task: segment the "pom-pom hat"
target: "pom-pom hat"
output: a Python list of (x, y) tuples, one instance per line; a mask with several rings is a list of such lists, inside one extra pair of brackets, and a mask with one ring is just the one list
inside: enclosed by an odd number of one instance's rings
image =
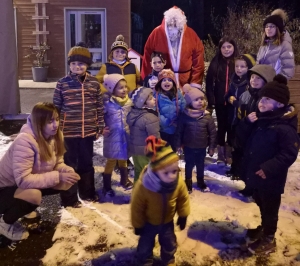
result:
[(70, 64), (72, 62), (78, 61), (86, 64), (89, 66), (93, 63), (90, 51), (86, 48), (81, 46), (75, 46), (71, 48), (68, 54), (68, 64)]
[(264, 28), (268, 23), (272, 23), (273, 24), (277, 26), (281, 34), (284, 31), (285, 23), (286, 22), (288, 18), (286, 13), (284, 10), (280, 9), (277, 9), (273, 11), (270, 16), (269, 16), (264, 20), (263, 24)]
[(125, 80), (125, 77), (119, 74), (105, 74), (103, 78), (104, 78), (104, 80), (103, 84), (106, 89), (112, 94), (114, 90), (114, 89), (120, 80)]
[(135, 107), (140, 108), (142, 108), (147, 100), (150, 94), (154, 92), (153, 91), (151, 88), (144, 87), (140, 87), (132, 91), (131, 95), (131, 99)]
[(115, 42), (111, 45), (111, 51), (115, 50), (113, 49), (121, 48), (127, 51), (128, 51), (128, 46), (123, 35), (118, 35), (116, 38)]

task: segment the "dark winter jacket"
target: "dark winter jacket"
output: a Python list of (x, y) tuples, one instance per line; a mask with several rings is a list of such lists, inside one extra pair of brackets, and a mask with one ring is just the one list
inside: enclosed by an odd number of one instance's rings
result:
[[(258, 113), (258, 120), (252, 124), (246, 119), (240, 122), (240, 126), (237, 130), (237, 136), (245, 145), (243, 161), (241, 169), (241, 179), (244, 180), (249, 188), (261, 189), (266, 191), (280, 194), (284, 193), (284, 188), (287, 176), (288, 169), (295, 161), (298, 154), (300, 142), (297, 132), (297, 112), (293, 106), (288, 106), (276, 110), (263, 113)], [(265, 173), (266, 179), (261, 178), (261, 177), (255, 173), (261, 169)]]
[(228, 60), (223, 58), (219, 61), (217, 57), (214, 57), (211, 62), (208, 69), (206, 77), (206, 92), (209, 108), (213, 105), (225, 104), (224, 97), (229, 88), (230, 79), (234, 72), (234, 63), (232, 60)]
[(216, 135), (217, 137), (216, 128), (213, 119), (208, 111), (205, 111), (204, 113), (197, 110), (185, 109), (185, 112), (180, 115), (178, 124), (175, 136), (175, 142), (176, 148), (183, 146), (191, 148), (206, 148), (209, 146), (210, 149), (214, 149), (216, 146)]
[(255, 112), (257, 111), (257, 107), (259, 99), (259, 95), (258, 94), (260, 90), (261, 89), (254, 89), (250, 87), (249, 86), (248, 90), (243, 93), (242, 94), (239, 99), (238, 116), (238, 120), (242, 119), (250, 114), (250, 113)]
[(151, 88), (149, 83), (148, 83), (149, 81), (153, 76), (158, 77), (158, 73), (160, 73), (154, 70), (152, 70), (152, 73), (145, 77), (144, 81), (143, 82), (143, 86), (149, 88)]
[(148, 136), (153, 135), (158, 138), (160, 138), (159, 129), (160, 131), (158, 113), (151, 109), (141, 109), (133, 107), (127, 117), (127, 123), (130, 129), (129, 144), (129, 157), (133, 155), (144, 155), (145, 141)]
[[(237, 119), (239, 103), (239, 99), (241, 95), (245, 92), (248, 86), (248, 83), (247, 74), (243, 75), (241, 78), (234, 73), (232, 77), (228, 93), (225, 95), (225, 99), (228, 105), (228, 121), (230, 125), (236, 125), (237, 123)], [(229, 101), (229, 99), (232, 95), (236, 100), (231, 104)]]

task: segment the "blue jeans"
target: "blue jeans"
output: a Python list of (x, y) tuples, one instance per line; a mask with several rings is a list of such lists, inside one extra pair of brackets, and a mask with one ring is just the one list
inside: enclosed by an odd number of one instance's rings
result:
[(158, 238), (161, 248), (160, 253), (163, 263), (167, 265), (167, 264), (175, 261), (174, 255), (177, 249), (177, 245), (176, 236), (174, 232), (174, 225), (173, 220), (167, 224), (159, 225), (153, 225), (147, 222), (144, 227), (138, 243), (137, 252), (136, 256), (140, 263), (139, 265), (143, 265), (148, 259), (148, 261), (153, 259), (153, 250), (155, 243), (155, 238), (158, 233)]
[(192, 177), (192, 171), (195, 165), (196, 165), (197, 173), (197, 182), (205, 180), (204, 179), (204, 162), (206, 154), (206, 148), (200, 148), (196, 149), (185, 147), (184, 148), (184, 156), (186, 164), (185, 165), (185, 178), (187, 179), (191, 179)]

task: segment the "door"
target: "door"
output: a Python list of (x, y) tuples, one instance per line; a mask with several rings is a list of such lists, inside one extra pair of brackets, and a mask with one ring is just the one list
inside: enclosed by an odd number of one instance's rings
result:
[[(66, 54), (66, 59), (69, 50), (79, 42), (84, 42), (88, 48), (92, 55), (93, 64), (87, 69), (93, 75), (97, 74), (102, 64), (105, 63), (107, 57), (106, 54), (106, 9), (65, 9), (65, 32)], [(66, 62), (66, 74), (69, 70), (69, 67)]]

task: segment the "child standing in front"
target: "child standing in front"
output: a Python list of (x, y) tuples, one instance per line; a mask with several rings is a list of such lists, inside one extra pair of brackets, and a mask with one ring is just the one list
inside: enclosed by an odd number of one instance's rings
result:
[(113, 170), (117, 162), (120, 172), (121, 178), (120, 185), (127, 189), (132, 188), (133, 184), (128, 178), (128, 171), (127, 167), (128, 151), (129, 127), (126, 122), (127, 116), (130, 111), (132, 106), (132, 102), (127, 93), (127, 84), (124, 76), (117, 74), (106, 75), (104, 77), (104, 85), (106, 89), (110, 94), (110, 98), (105, 103), (105, 112), (104, 116), (105, 124), (104, 132), (103, 155), (107, 160), (103, 175), (103, 194), (113, 197), (115, 193), (111, 186), (111, 179)]
[(164, 265), (176, 265), (174, 256), (176, 252), (177, 246), (173, 220), (176, 211), (179, 217), (176, 224), (183, 230), (186, 225), (187, 217), (190, 213), (190, 207), (189, 196), (185, 185), (183, 179), (179, 176), (178, 157), (167, 143), (161, 139), (158, 139), (153, 136), (149, 136), (146, 140), (146, 144), (145, 153), (151, 160), (147, 167), (145, 167), (133, 190), (131, 201), (131, 220), (136, 235), (140, 235), (136, 256), (138, 261), (138, 265), (153, 265), (153, 250), (155, 243), (155, 238), (157, 234), (161, 248), (161, 258)]
[(186, 162), (185, 169), (185, 181), (189, 192), (192, 193), (192, 174), (193, 168), (196, 164), (197, 170), (197, 187), (203, 191), (210, 191), (204, 181), (204, 162), (206, 154), (206, 148), (209, 147), (209, 155), (213, 156), (216, 145), (217, 134), (215, 125), (210, 113), (206, 110), (207, 104), (206, 96), (198, 84), (185, 84), (183, 87), (184, 95), (187, 105), (185, 111), (180, 115), (176, 135), (176, 147), (177, 149), (183, 146), (185, 161)]
[(246, 142), (241, 176), (246, 182), (248, 187), (254, 190), (253, 197), (260, 210), (261, 218), (261, 225), (254, 229), (248, 229), (246, 236), (249, 241), (248, 250), (253, 254), (267, 254), (275, 251), (276, 245), (275, 234), (277, 230), (278, 214), (281, 201), (281, 194), (283, 194), (289, 168), (295, 161), (297, 157), (300, 143), (297, 131), (297, 111), (292, 105), (288, 105), (290, 97), (289, 89), (287, 86), (287, 79), (281, 75), (276, 75), (273, 81), (266, 84), (259, 93), (260, 99), (258, 106), (258, 112), (253, 113), (251, 117), (247, 120), (242, 121), (239, 130), (242, 130), (242, 134), (237, 135)]
[(96, 77), (99, 81), (101, 85), (101, 91), (105, 93), (105, 86), (103, 86), (104, 78), (104, 74), (118, 74), (123, 75), (127, 83), (128, 92), (132, 91), (136, 88), (140, 81), (140, 73), (135, 64), (131, 63), (128, 57), (128, 47), (127, 43), (125, 43), (123, 35), (118, 35), (115, 42), (111, 45), (111, 51), (108, 58), (108, 62), (102, 65), (100, 70)]
[(174, 151), (176, 150), (175, 143), (174, 135), (176, 130), (178, 117), (180, 113), (184, 111), (186, 104), (185, 100), (180, 90), (177, 88), (175, 75), (173, 71), (169, 69), (163, 69), (158, 76), (158, 82), (155, 87), (156, 91), (154, 95), (156, 99), (157, 110), (159, 114), (160, 124), (160, 132), (161, 138), (169, 143)]
[(127, 117), (127, 122), (129, 126), (130, 130), (129, 149), (129, 156), (133, 155), (132, 156), (134, 164), (134, 181), (137, 181), (141, 172), (145, 166), (149, 163), (149, 158), (145, 156), (144, 151), (145, 141), (148, 136), (153, 135), (158, 138), (160, 138), (159, 127), (159, 121), (158, 114), (155, 110), (156, 102), (153, 96), (153, 92), (151, 88), (144, 87), (140, 87), (132, 92), (131, 99), (134, 105), (131, 111)]
[(143, 86), (146, 87), (150, 88), (154, 90), (156, 85), (158, 81), (158, 76), (159, 72), (163, 70), (166, 64), (166, 61), (163, 56), (162, 53), (154, 51), (151, 55), (151, 61), (152, 73), (150, 74), (146, 77), (145, 78), (143, 82)]
[[(87, 72), (87, 68), (92, 62), (91, 54), (87, 48), (78, 46), (71, 48), (68, 54), (68, 63), (70, 66), (70, 70), (69, 74), (58, 81), (53, 98), (53, 102), (60, 112), (60, 126), (63, 133), (67, 151), (64, 156), (65, 163), (75, 169), (81, 178), (78, 182), (78, 190), (80, 198), (84, 200), (91, 201), (98, 200), (98, 195), (96, 195), (94, 182), (93, 153), (93, 142), (102, 132), (104, 124), (103, 115), (103, 102), (99, 84), (96, 78), (92, 76)], [(79, 205), (77, 193), (77, 184), (67, 191), (61, 193), (62, 202), (73, 202), (74, 207)]]

